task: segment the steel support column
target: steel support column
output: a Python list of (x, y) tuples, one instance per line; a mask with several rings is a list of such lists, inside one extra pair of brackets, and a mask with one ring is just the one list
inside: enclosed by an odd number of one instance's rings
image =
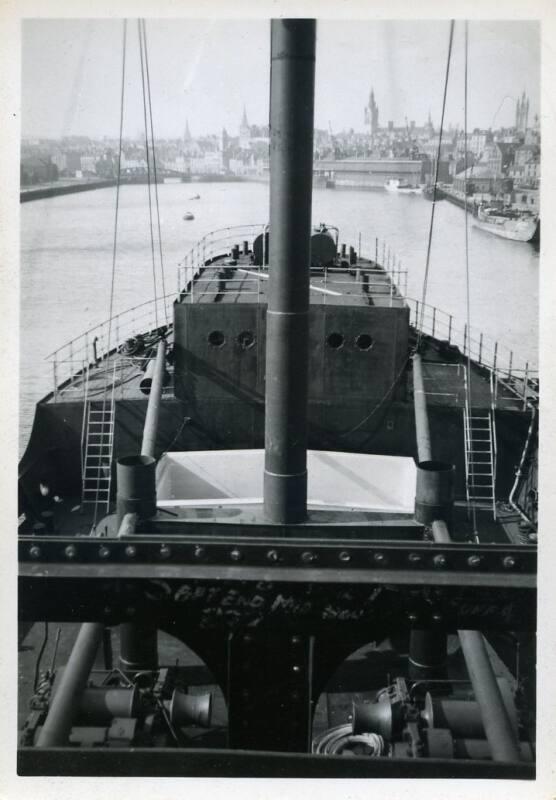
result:
[(309, 753), (311, 749), (313, 647), (313, 636), (302, 634), (246, 632), (230, 635), (228, 661), (229, 667), (227, 692), (229, 708), (229, 744), (235, 749), (264, 749), (269, 751)]
[[(484, 638), (479, 631), (467, 630), (459, 630), (458, 633), (468, 672), (472, 683), (475, 696), (480, 707), (484, 727), (494, 761), (520, 761), (521, 756), (518, 742), (501, 695), (500, 689), (488, 655)], [(436, 542), (449, 543), (451, 539), (447, 526), (443, 521), (434, 521), (432, 527), (433, 535)]]
[(103, 638), (104, 626), (100, 623), (84, 623), (81, 627), (64, 671), (57, 691), (52, 701), (45, 721), (37, 740), (37, 747), (54, 747), (68, 745), (73, 720), (80, 706), (81, 697), (84, 690), (98, 650)]

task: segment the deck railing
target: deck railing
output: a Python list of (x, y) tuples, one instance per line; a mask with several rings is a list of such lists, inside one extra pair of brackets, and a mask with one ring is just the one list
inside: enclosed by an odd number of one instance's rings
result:
[(248, 247), (252, 251), (254, 239), (268, 230), (268, 225), (263, 223), (257, 224), (248, 224), (229, 227), (212, 231), (203, 236), (190, 250), (178, 266), (177, 279), (177, 289), (178, 293), (188, 286), (198, 275), (201, 268), (214, 258), (230, 252), (235, 245), (242, 247), (244, 242), (248, 242)]
[[(231, 252), (233, 247), (237, 246), (241, 249), (246, 241), (249, 249), (253, 250), (253, 243), (257, 236), (268, 232), (269, 224), (259, 223), (234, 226), (209, 232), (193, 246), (178, 266), (177, 279), (177, 293), (187, 290), (190, 301), (194, 302), (198, 289), (204, 294), (220, 294), (218, 290), (202, 289), (207, 282), (200, 277), (200, 270), (213, 259)], [(375, 238), (371, 254), (361, 247), (361, 235), (359, 235), (359, 255), (369, 260), (373, 266), (379, 266), (389, 276), (391, 284), (386, 292), (391, 298), (405, 294), (407, 290), (407, 270), (403, 269), (400, 261), (386, 244)], [(247, 289), (243, 280), (243, 293), (260, 294), (260, 281), (266, 279), (267, 275), (262, 272), (257, 276), (252, 274), (250, 284)], [(325, 278), (328, 286), (328, 277), (333, 275), (334, 267), (325, 272)], [(233, 280), (225, 281), (230, 291), (234, 289)], [(263, 262), (265, 257), (264, 249), (266, 242), (263, 237)], [(337, 292), (333, 289), (329, 289), (330, 295)], [(369, 284), (370, 290), (374, 286)], [(382, 285), (377, 283), (377, 287)]]
[(89, 367), (98, 364), (107, 355), (120, 347), (127, 340), (140, 334), (147, 334), (165, 325), (167, 320), (172, 324), (173, 316), (172, 306), (176, 296), (171, 294), (141, 303), (113, 316), (112, 321), (106, 320), (86, 331), (63, 345), (46, 358), (52, 364), (53, 393), (56, 398), (59, 386), (69, 381), (70, 388), (82, 376)]
[(473, 328), (469, 331), (467, 324), (460, 326), (454, 316), (434, 306), (423, 304), (418, 300), (406, 297), (405, 299), (410, 309), (410, 324), (417, 328), (421, 325), (423, 334), (446, 341), (448, 345), (457, 347), (464, 356), (470, 356), (471, 360), (493, 373), (495, 378), (494, 401), (496, 405), (497, 381), (507, 384), (520, 397), (525, 408), (529, 401), (538, 397), (538, 370), (515, 354), (512, 350)]
[(389, 277), (395, 287), (402, 296), (405, 296), (407, 292), (407, 285), (408, 271), (402, 268), (402, 262), (385, 242), (376, 238), (371, 246), (361, 243), (361, 235), (359, 235), (359, 255), (363, 258), (367, 259), (377, 266), (384, 270)]

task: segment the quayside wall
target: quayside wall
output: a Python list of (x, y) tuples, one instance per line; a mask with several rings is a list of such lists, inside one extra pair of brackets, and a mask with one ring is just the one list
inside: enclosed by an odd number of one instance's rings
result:
[(20, 191), (20, 203), (63, 195), (83, 192), (98, 189), (111, 187), (116, 185), (116, 179), (108, 179), (110, 180), (93, 181), (89, 181), (81, 183), (63, 184), (58, 185), (54, 184), (30, 188), (22, 188)]

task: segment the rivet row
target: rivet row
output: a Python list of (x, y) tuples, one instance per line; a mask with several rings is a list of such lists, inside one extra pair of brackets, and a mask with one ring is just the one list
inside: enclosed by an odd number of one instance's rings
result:
[[(484, 555), (477, 553), (469, 554), (459, 566), (454, 563), (453, 554), (435, 553), (432, 557), (432, 566), (440, 570), (458, 566), (473, 569), (488, 566), (495, 569), (494, 557), (488, 563)], [(422, 568), (427, 566), (427, 553), (409, 552), (404, 559), (409, 566)], [(385, 566), (391, 562), (392, 555), (379, 551), (371, 551), (368, 556), (374, 565)], [(516, 569), (519, 565), (519, 559), (513, 555), (501, 556), (498, 566), (507, 571)], [(97, 557), (105, 561), (118, 556), (118, 551), (102, 543), (97, 551)], [(304, 550), (298, 556), (301, 564), (311, 564), (319, 560), (319, 553), (312, 550)], [(275, 564), (284, 560), (284, 555), (276, 547), (266, 551), (265, 556), (266, 560)], [(75, 560), (78, 554), (78, 547), (73, 544), (67, 544), (62, 552), (66, 560)], [(340, 550), (337, 554), (337, 559), (344, 564), (352, 562), (357, 551)], [(44, 558), (43, 548), (33, 543), (28, 550), (29, 557), (35, 560)], [(231, 561), (238, 562), (245, 559), (244, 551), (234, 546), (228, 553), (228, 557)], [(140, 551), (135, 544), (127, 544), (122, 552), (127, 559), (134, 559)], [(205, 559), (210, 553), (203, 545), (194, 545), (193, 557), (198, 560)], [(159, 545), (158, 558), (169, 559), (174, 551), (167, 543)], [(82, 555), (89, 555), (86, 551)], [(401, 562), (398, 567), (403, 568)]]

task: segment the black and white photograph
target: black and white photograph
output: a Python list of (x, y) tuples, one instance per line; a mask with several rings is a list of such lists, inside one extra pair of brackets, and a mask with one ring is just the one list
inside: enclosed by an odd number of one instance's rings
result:
[[(16, 209), (17, 322), (6, 341), (3, 391), (17, 407), (10, 438), (17, 483), (17, 537), (4, 571), (13, 573), (12, 624), (17, 632), (17, 665), (4, 686), (14, 705), (13, 723), (3, 735), (15, 752), (17, 779), (111, 778), (172, 779), (176, 791), (189, 794), (187, 779), (301, 779), (321, 793), (351, 785), (368, 797), (377, 778), (419, 793), (431, 778), (440, 796), (484, 796), (503, 785), (505, 796), (540, 797), (539, 770), (551, 733), (540, 734), (539, 717), (549, 712), (536, 667), (555, 648), (537, 633), (547, 608), (537, 594), (537, 550), (551, 531), (543, 509), (545, 404), (542, 308), (552, 302), (540, 281), (552, 216), (544, 200), (546, 116), (553, 111), (541, 78), (543, 25), (539, 12), (526, 17), (439, 13), (373, 14), (369, 4), (338, 15), (269, 6), (264, 13), (191, 12), (117, 11), (38, 13), (19, 18), (18, 176), (11, 189)], [(281, 796), (300, 796), (304, 785), (290, 780)]]

